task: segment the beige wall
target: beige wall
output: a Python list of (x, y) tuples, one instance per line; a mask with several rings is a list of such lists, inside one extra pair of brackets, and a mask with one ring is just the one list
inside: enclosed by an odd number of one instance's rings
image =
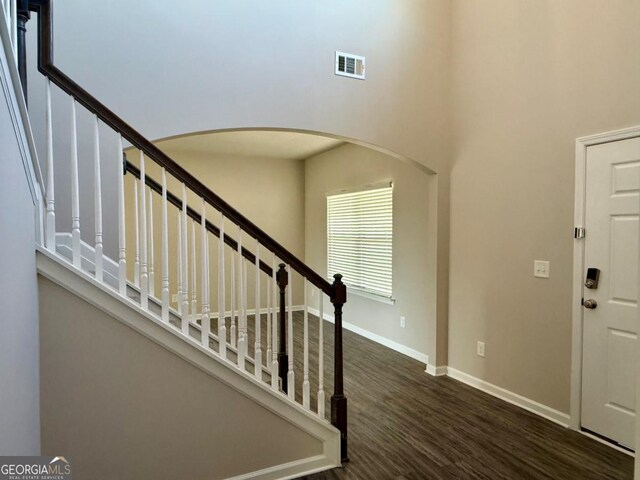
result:
[[(344, 311), (344, 320), (363, 329), (435, 358), (436, 307), (435, 270), (436, 266), (435, 257), (434, 196), (433, 186), (435, 176), (429, 174), (415, 166), (365, 148), (349, 144), (306, 160), (305, 174), (306, 180), (305, 201), (306, 215), (305, 228), (307, 264), (323, 275), (327, 273), (326, 210), (326, 194), (344, 189), (352, 189), (387, 181), (393, 181), (394, 222), (393, 257), (393, 297), (397, 300), (394, 306), (350, 293)], [(400, 316), (406, 316), (406, 329), (400, 328)], [(325, 312), (333, 312), (327, 302)]]
[[(469, 2), (457, 0), (452, 3), (452, 59), (454, 134), (451, 179), (451, 240), (449, 365), (563, 412), (569, 412), (571, 336), (574, 150), (575, 137), (640, 124), (640, 2), (624, 0), (511, 1), (507, 0)], [(546, 280), (533, 277), (533, 259), (550, 260), (551, 279)], [(477, 340), (486, 341), (486, 359), (475, 354)]]
[[(449, 129), (449, 0), (350, 0), (284, 0), (266, 3), (260, 0), (190, 0), (182, 7), (189, 15), (176, 14), (175, 9), (153, 0), (94, 2), (67, 0), (56, 3), (54, 22), (56, 66), (151, 140), (196, 132), (230, 128), (261, 127), (301, 129), (355, 139), (418, 161), (440, 172), (447, 172)], [(59, 231), (70, 231), (69, 117), (69, 97), (53, 89), (56, 177), (57, 220)], [(81, 218), (82, 239), (93, 240), (93, 214), (91, 118), (79, 107)], [(116, 207), (115, 197), (117, 166), (112, 153), (117, 140), (102, 129), (105, 232), (105, 253), (117, 257)], [(30, 114), (41, 158), (45, 158), (44, 80), (36, 68), (35, 28), (31, 22), (28, 35), (30, 98)], [(359, 81), (334, 75), (334, 56), (336, 49), (367, 56), (367, 80)], [(438, 194), (448, 199), (447, 184), (443, 184)], [(446, 266), (446, 256), (440, 256), (439, 269)], [(439, 222), (446, 222), (446, 212), (441, 213)], [(148, 19), (141, 30), (139, 18)]]
[[(171, 141), (161, 142), (160, 147), (188, 171), (300, 259), (304, 259), (304, 165), (302, 161), (276, 158), (232, 156), (207, 154), (195, 151), (172, 150)], [(168, 210), (169, 240), (170, 290), (173, 295), (177, 290), (177, 208), (170, 206)], [(161, 224), (161, 196), (153, 194), (155, 286), (157, 292), (161, 292)], [(209, 237), (210, 281), (210, 307), (217, 312), (218, 239), (210, 233)], [(125, 178), (127, 213), (127, 248), (130, 253), (134, 252), (133, 176), (128, 174)], [(196, 291), (199, 306), (201, 297), (201, 227), (196, 224)], [(226, 311), (230, 310), (230, 286), (231, 250), (226, 246), (225, 255)], [(247, 265), (248, 308), (255, 308), (254, 265)], [(294, 304), (302, 304), (301, 280), (295, 274), (293, 284)], [(154, 163), (146, 161), (148, 175), (160, 182), (162, 174)], [(168, 190), (181, 197), (181, 186), (174, 179), (168, 178)], [(238, 240), (238, 227), (225, 221), (226, 234)], [(200, 212), (201, 200), (190, 192), (188, 205)], [(207, 207), (207, 219), (219, 226), (219, 213)], [(255, 240), (243, 234), (242, 240), (244, 246), (255, 252)], [(266, 286), (261, 284), (261, 308), (267, 308)], [(128, 258), (128, 276), (133, 279), (133, 255)], [(270, 265), (272, 260), (271, 254), (262, 249), (262, 260)], [(127, 157), (138, 165), (138, 152), (129, 152)], [(191, 220), (189, 220), (188, 242), (191, 253)], [(261, 282), (266, 282), (266, 276), (262, 275)]]
[(40, 335), (42, 446), (43, 454), (51, 455), (62, 452), (71, 459), (76, 477), (100, 480), (201, 478), (221, 479), (300, 459), (322, 454), (322, 443), (240, 393), (43, 277), (39, 277), (41, 324)]

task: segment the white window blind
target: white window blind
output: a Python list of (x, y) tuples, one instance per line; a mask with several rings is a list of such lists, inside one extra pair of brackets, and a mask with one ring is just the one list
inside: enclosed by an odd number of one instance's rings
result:
[(393, 203), (392, 186), (361, 191), (327, 196), (328, 274), (330, 278), (337, 273), (342, 274), (344, 283), (353, 288), (390, 299), (392, 295), (392, 251), (393, 229)]

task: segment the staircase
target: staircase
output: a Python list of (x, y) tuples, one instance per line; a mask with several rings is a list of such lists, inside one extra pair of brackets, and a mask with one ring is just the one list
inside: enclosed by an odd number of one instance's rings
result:
[[(40, 152), (45, 161), (44, 196), (37, 222), (42, 237), (36, 253), (39, 273), (172, 352), (207, 371), (212, 376), (325, 442), (323, 456), (300, 468), (268, 469), (258, 474), (247, 472), (238, 478), (289, 478), (302, 474), (334, 467), (347, 460), (347, 401), (343, 391), (342, 309), (346, 299), (346, 288), (337, 274), (331, 284), (208, 188), (61, 71), (53, 63), (53, 0), (22, 0), (10, 5), (9, 28), (14, 34), (16, 54), (25, 100), (27, 96), (25, 29), (31, 13), (38, 14), (38, 69), (46, 78), (46, 152)], [(71, 120), (67, 133), (70, 147), (68, 172), (60, 172), (53, 146), (61, 128), (53, 122), (57, 115), (51, 98), (57, 88), (69, 97)], [(316, 312), (321, 320), (330, 307), (335, 320), (334, 337), (326, 340), (321, 321), (315, 346), (309, 344), (309, 310)], [(103, 208), (105, 192), (117, 192), (117, 225), (104, 225)], [(70, 204), (61, 209), (56, 200), (56, 178), (69, 174)], [(325, 348), (333, 346), (333, 393), (328, 404), (325, 379)], [(81, 202), (93, 201), (92, 242), (86, 242), (87, 228), (81, 225)], [(117, 228), (117, 259), (106, 256), (103, 241), (105, 228)], [(87, 199), (88, 186), (80, 183), (79, 169), (86, 160), (93, 166), (91, 196)], [(80, 110), (91, 122), (92, 138), (79, 138)], [(101, 173), (108, 162), (118, 167), (116, 185), (109, 185)], [(56, 231), (61, 210), (71, 212), (70, 231)], [(79, 141), (91, 143), (93, 152), (89, 161), (79, 153)], [(115, 137), (117, 143), (112, 158), (104, 158), (104, 143)], [(301, 292), (302, 304), (294, 305), (294, 284)], [(302, 333), (299, 345), (293, 331)], [(326, 418), (330, 408), (330, 425)]]

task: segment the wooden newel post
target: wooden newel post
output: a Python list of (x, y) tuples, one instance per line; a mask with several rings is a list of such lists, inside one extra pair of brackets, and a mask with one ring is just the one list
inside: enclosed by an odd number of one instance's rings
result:
[(334, 306), (335, 327), (334, 340), (334, 392), (331, 398), (331, 422), (341, 433), (341, 458), (342, 462), (348, 461), (347, 448), (347, 399), (344, 394), (343, 365), (342, 307), (346, 302), (346, 287), (342, 280), (342, 275), (336, 274), (334, 277), (333, 289), (331, 301)]
[(288, 274), (284, 263), (279, 264), (279, 269), (276, 275), (276, 281), (279, 288), (279, 300), (280, 304), (279, 317), (279, 339), (278, 362), (278, 373), (281, 383), (281, 388), (286, 394), (288, 390), (287, 380), (288, 368), (288, 357), (286, 349), (287, 342), (286, 313), (286, 302), (285, 298), (286, 288), (288, 284)]

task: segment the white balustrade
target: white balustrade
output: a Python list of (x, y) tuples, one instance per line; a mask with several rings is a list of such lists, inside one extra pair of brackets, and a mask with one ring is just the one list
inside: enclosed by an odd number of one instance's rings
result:
[(308, 292), (308, 287), (306, 278), (304, 278), (303, 286), (304, 292), (303, 296), (304, 300), (303, 333), (303, 407), (308, 410), (310, 409), (310, 393), (309, 370), (309, 346), (308, 311), (308, 303), (307, 298)]
[(255, 259), (255, 304), (254, 327), (255, 338), (254, 347), (254, 374), (258, 380), (262, 380), (262, 358), (261, 335), (260, 283), (260, 246), (259, 242), (256, 242)]
[(208, 348), (209, 346), (210, 323), (209, 300), (209, 264), (208, 237), (206, 225), (206, 204), (204, 199), (202, 199), (201, 224), (201, 254), (202, 276), (201, 280), (202, 288), (202, 296), (201, 301), (202, 305), (201, 320), (201, 341), (204, 346)]
[(148, 291), (150, 296), (155, 297), (155, 266), (154, 237), (154, 225), (153, 202), (153, 193), (150, 187), (148, 190)]
[(287, 291), (288, 315), (287, 350), (288, 358), (288, 370), (287, 379), (288, 395), (291, 400), (295, 400), (295, 384), (294, 361), (293, 338), (293, 308), (292, 304), (293, 278), (290, 266), (287, 264), (287, 271), (289, 275), (289, 282)]
[(100, 154), (99, 127), (98, 115), (94, 115), (94, 200), (95, 242), (94, 257), (95, 277), (100, 283), (103, 279), (103, 243), (102, 220), (102, 184), (101, 177)]
[(169, 283), (169, 256), (168, 233), (168, 222), (167, 187), (166, 171), (163, 167), (162, 172), (162, 294), (162, 320), (168, 323), (169, 319), (170, 296)]
[(72, 227), (72, 262), (75, 267), (81, 268), (81, 245), (80, 222), (79, 189), (78, 162), (77, 128), (76, 113), (76, 101), (72, 97), (71, 120), (71, 173)]
[(224, 256), (225, 226), (224, 228), (225, 218), (221, 212), (220, 219), (218, 250), (218, 331), (219, 353), (222, 358), (226, 358), (227, 336), (226, 332), (225, 309), (225, 265)]
[(144, 153), (140, 150), (140, 188), (139, 192), (140, 196), (139, 202), (140, 208), (140, 304), (143, 309), (148, 310), (148, 285), (149, 280), (148, 275), (147, 237), (147, 223), (146, 200), (146, 187), (145, 158)]
[(45, 230), (46, 234), (45, 241), (46, 248), (53, 252), (56, 252), (56, 245), (55, 234), (56, 230), (55, 219), (55, 205), (54, 182), (53, 144), (52, 110), (51, 91), (51, 82), (47, 78), (46, 87), (46, 171), (47, 175), (46, 186), (46, 226)]
[[(237, 248), (231, 248), (229, 287), (226, 282), (225, 245), (225, 225), (228, 221), (220, 211), (217, 262), (217, 318), (218, 354), (227, 359), (227, 344), (237, 352), (237, 367), (246, 374), (246, 358), (253, 361), (253, 375), (261, 382), (264, 376), (263, 367), (270, 373), (270, 386), (276, 392), (280, 390), (279, 365), (280, 308), (278, 302), (277, 256), (262, 246), (257, 238), (253, 262), (247, 262), (243, 254), (243, 230), (238, 226)], [(212, 330), (213, 308), (211, 294), (209, 232), (207, 225), (207, 201), (201, 197), (199, 252), (197, 248), (197, 220), (193, 218), (189, 227), (186, 183), (182, 183), (181, 202), (177, 217), (176, 251), (177, 269), (177, 308), (180, 319), (180, 330), (185, 336), (190, 336), (190, 323), (200, 318), (200, 343), (209, 349)], [(140, 177), (134, 178), (133, 221), (135, 240), (134, 283), (140, 290), (140, 307), (149, 310), (149, 296), (155, 299), (155, 238), (153, 189), (148, 188), (144, 153), (140, 150)], [(317, 414), (322, 419), (326, 417), (324, 373), (324, 292), (303, 277), (302, 386), (302, 407), (311, 411), (311, 399), (309, 311), (309, 294), (318, 295), (318, 361)], [(103, 247), (103, 214), (100, 124), (99, 116), (93, 114), (93, 173), (95, 229), (95, 279), (104, 283)], [(56, 218), (54, 182), (53, 132), (51, 81), (46, 82), (46, 194), (45, 247), (55, 253)], [(166, 169), (161, 169), (161, 280), (159, 284), (162, 322), (169, 323), (172, 303), (169, 269), (169, 197)], [(71, 164), (72, 262), (75, 267), (81, 268), (79, 176), (76, 101), (72, 99), (71, 120)], [(126, 211), (122, 135), (118, 134), (116, 164), (119, 173), (117, 177), (118, 233), (118, 292), (127, 296)], [(285, 265), (289, 280), (285, 295), (287, 372), (287, 397), (295, 402), (294, 336), (293, 271), (291, 265)], [(253, 263), (255, 295), (253, 359), (250, 358), (248, 327), (248, 263)], [(270, 254), (272, 274), (263, 278), (261, 266)], [(262, 328), (262, 306), (266, 314), (266, 335)], [(226, 304), (229, 300), (230, 324), (226, 323)], [(198, 271), (201, 290), (197, 291)], [(201, 294), (199, 310), (197, 294)]]

